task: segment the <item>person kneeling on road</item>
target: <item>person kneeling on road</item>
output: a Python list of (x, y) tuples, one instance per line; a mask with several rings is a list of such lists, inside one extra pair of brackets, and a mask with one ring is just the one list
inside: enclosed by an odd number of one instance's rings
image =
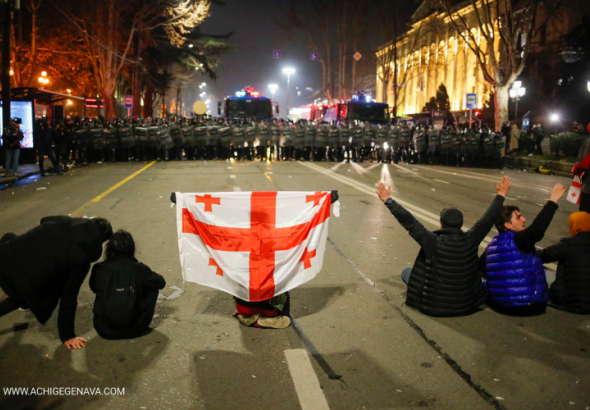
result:
[(159, 291), (165, 287), (166, 283), (162, 276), (152, 271), (149, 267), (135, 259), (135, 244), (132, 236), (128, 231), (120, 230), (113, 234), (106, 247), (106, 260), (94, 265), (89, 283), (91, 289), (96, 295), (93, 311), (94, 315), (94, 326), (98, 334), (105, 339), (123, 339), (139, 337), (148, 334), (151, 330), (149, 326), (153, 318)]
[(0, 242), (0, 286), (9, 297), (0, 302), (0, 317), (20, 308), (30, 309), (40, 323), (44, 325), (49, 319), (59, 302), (58, 324), (59, 336), (62, 342), (69, 348), (79, 349), (84, 347), (87, 340), (74, 334), (74, 326), (79, 290), (89, 271), (91, 263), (97, 261), (102, 255), (102, 244), (112, 236), (112, 225), (104, 218), (81, 219), (64, 216), (43, 217), (40, 225), (19, 236), (10, 233), (4, 236)]
[(526, 228), (526, 220), (517, 206), (504, 206), (499, 215), (495, 224), (499, 234), (490, 241), (484, 254), (486, 283), (488, 294), (488, 305), (498, 312), (511, 315), (534, 315), (544, 313), (546, 309), (548, 297), (546, 276), (543, 264), (536, 252), (535, 244), (542, 239), (558, 207), (557, 203), (566, 192), (566, 188), (560, 184), (555, 184), (550, 199), (537, 216), (530, 227)]
[(433, 232), (429, 231), (404, 208), (390, 197), (390, 189), (382, 184), (378, 185), (377, 194), (398, 221), (421, 247), (413, 267), (406, 267), (402, 273), (402, 278), (408, 287), (406, 304), (428, 315), (435, 316), (458, 316), (472, 313), (485, 302), (486, 294), (478, 269), (478, 249), (479, 245), (491, 229), (495, 219), (502, 208), (504, 200), (512, 185), (509, 177), (504, 177), (500, 183), (496, 183), (497, 195), (483, 217), (467, 232), (462, 232), (463, 216), (461, 211), (455, 208), (446, 208), (441, 211), (440, 220), (441, 229)]
[(555, 282), (551, 284), (549, 292), (549, 305), (557, 309), (579, 314), (590, 314), (590, 214), (586, 212), (574, 212), (569, 219), (569, 227), (570, 237), (563, 239), (559, 242), (540, 251), (539, 256), (542, 263), (558, 262)]

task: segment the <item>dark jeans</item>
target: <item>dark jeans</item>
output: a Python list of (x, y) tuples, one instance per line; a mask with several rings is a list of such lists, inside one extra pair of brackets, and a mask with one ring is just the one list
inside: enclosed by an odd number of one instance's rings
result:
[(408, 286), (411, 273), (413, 267), (411, 266), (406, 266), (402, 271), (401, 275), (402, 279), (407, 286)]
[(544, 138), (543, 136), (537, 136), (536, 139), (535, 144), (536, 142), (536, 154), (541, 155), (543, 154), (541, 144)]
[(59, 173), (60, 169), (53, 147), (44, 147), (42, 146), (38, 148), (39, 168), (42, 176), (44, 173), (44, 156), (47, 155), (53, 165), (55, 172)]

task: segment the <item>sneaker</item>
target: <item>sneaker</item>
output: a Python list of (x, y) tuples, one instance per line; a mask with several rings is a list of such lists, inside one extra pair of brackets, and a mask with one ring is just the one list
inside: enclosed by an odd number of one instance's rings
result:
[(259, 319), (261, 315), (260, 314), (256, 314), (254, 315), (238, 315), (237, 318), (241, 324), (245, 325), (246, 326), (250, 326), (257, 322)]
[(29, 312), (30, 310), (30, 308), (26, 308), (20, 307), (17, 309), (22, 312)]
[(532, 152), (531, 154), (528, 154), (528, 157), (533, 157), (533, 156)]
[(274, 317), (261, 317), (257, 322), (260, 327), (279, 329), (281, 329), (289, 327), (291, 323), (290, 318), (286, 316), (278, 316)]

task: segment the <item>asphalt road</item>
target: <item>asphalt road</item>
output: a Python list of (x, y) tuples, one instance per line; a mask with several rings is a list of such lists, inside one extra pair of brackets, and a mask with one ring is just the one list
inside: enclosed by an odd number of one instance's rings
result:
[[(440, 209), (453, 205), (464, 210), (466, 226), (474, 223), (484, 212), (495, 194), (494, 183), (506, 174), (515, 181), (506, 203), (517, 204), (530, 222), (538, 212), (557, 181), (569, 185), (569, 179), (520, 172), (402, 165), (319, 163), (215, 162), (171, 162), (154, 164), (97, 200), (98, 196), (148, 164), (101, 164), (74, 170), (65, 175), (40, 179), (0, 191), (0, 231), (24, 232), (35, 226), (43, 216), (58, 214), (108, 217), (115, 229), (126, 229), (136, 237), (138, 259), (166, 277), (167, 285), (158, 304), (151, 334), (134, 340), (108, 341), (98, 337), (92, 326), (93, 295), (86, 283), (80, 291), (76, 333), (89, 339), (86, 349), (70, 352), (58, 341), (56, 313), (44, 327), (37, 323), (31, 313), (16, 311), (0, 319), (0, 387), (50, 387), (125, 388), (124, 395), (10, 395), (0, 391), (0, 409), (282, 409), (449, 409), (590, 409), (590, 318), (549, 309), (545, 315), (529, 318), (506, 317), (486, 308), (470, 316), (457, 318), (431, 318), (403, 305), (406, 290), (399, 273), (414, 260), (418, 247), (374, 194), (374, 185), (380, 180), (393, 185), (395, 194), (430, 229), (435, 229)], [(323, 271), (312, 281), (292, 291), (292, 313), (296, 325), (284, 330), (265, 330), (243, 327), (231, 315), (234, 311), (232, 298), (227, 294), (191, 283), (182, 284), (174, 212), (168, 199), (170, 192), (263, 191), (291, 190), (310, 191), (339, 189), (342, 206), (340, 218), (331, 217)], [(576, 206), (563, 201), (541, 246), (546, 246), (568, 235), (567, 219)], [(29, 323), (26, 330), (15, 330), (14, 324)]]

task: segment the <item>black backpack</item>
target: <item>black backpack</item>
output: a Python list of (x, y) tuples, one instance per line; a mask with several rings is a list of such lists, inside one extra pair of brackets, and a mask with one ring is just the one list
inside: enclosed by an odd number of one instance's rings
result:
[(128, 270), (117, 270), (116, 272), (112, 271), (111, 277), (109, 283), (105, 300), (104, 313), (104, 320), (115, 327), (126, 327), (136, 321), (137, 311), (138, 291), (136, 287), (135, 277), (133, 273)]

